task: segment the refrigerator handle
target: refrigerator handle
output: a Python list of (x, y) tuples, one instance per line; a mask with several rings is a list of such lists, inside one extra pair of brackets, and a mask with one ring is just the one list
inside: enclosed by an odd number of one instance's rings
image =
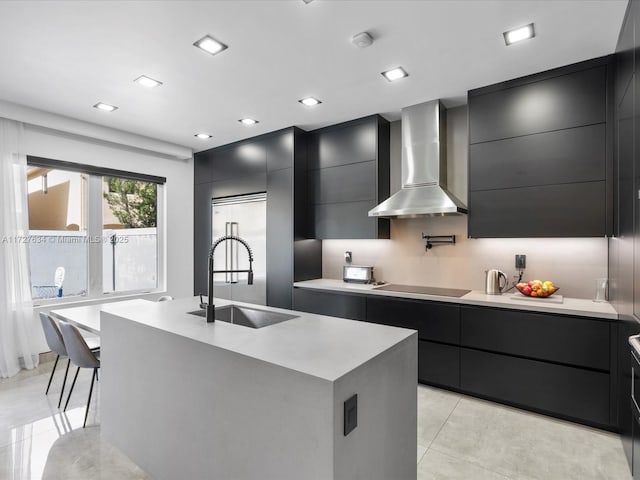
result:
[[(234, 270), (238, 269), (239, 263), (238, 254), (239, 256), (238, 246), (234, 240), (230, 242), (226, 242), (230, 245), (231, 256), (230, 254), (231, 262), (231, 269)], [(238, 222), (231, 222), (231, 236), (239, 236), (239, 226)], [(231, 283), (238, 283), (238, 273), (231, 273)]]
[[(225, 241), (225, 270), (231, 270), (231, 256), (230, 245), (234, 242)], [(225, 222), (225, 236), (230, 236), (232, 233), (231, 222)], [(225, 283), (231, 283), (231, 273), (225, 273)]]

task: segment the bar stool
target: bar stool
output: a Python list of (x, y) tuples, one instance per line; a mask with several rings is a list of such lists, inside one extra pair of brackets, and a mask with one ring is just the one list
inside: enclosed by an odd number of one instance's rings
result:
[[(47, 396), (59, 359), (69, 358), (67, 352), (62, 335), (54, 319), (44, 312), (39, 312), (40, 319), (48, 346), (57, 356), (49, 379), (45, 394)], [(72, 360), (68, 359), (58, 404), (58, 409), (60, 407), (71, 361)], [(90, 339), (86, 342), (91, 350), (99, 350), (100, 345), (98, 340), (94, 339)]]
[(84, 419), (83, 428), (85, 428), (88, 415), (94, 382), (97, 377), (97, 372), (100, 365), (99, 352), (93, 352), (89, 347), (77, 328), (66, 322), (60, 321), (60, 329), (68, 354), (69, 358), (77, 368), (65, 405), (64, 410), (65, 412), (69, 402), (80, 368), (93, 368), (91, 384)]

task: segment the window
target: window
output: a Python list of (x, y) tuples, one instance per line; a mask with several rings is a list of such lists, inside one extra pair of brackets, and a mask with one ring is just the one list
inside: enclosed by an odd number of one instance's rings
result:
[(81, 296), (87, 294), (88, 282), (86, 209), (87, 177), (79, 173), (30, 166), (28, 170), (29, 240), (32, 294), (34, 299), (51, 298), (62, 296)]
[(159, 256), (162, 235), (158, 225), (164, 178), (153, 177), (32, 157), (28, 157), (29, 167), (27, 173), (29, 192), (29, 235), (32, 295), (34, 299), (52, 299), (58, 297), (99, 297), (105, 294), (153, 290), (161, 286), (160, 276), (162, 260)]
[(103, 177), (103, 247), (103, 291), (114, 292), (157, 288), (157, 185), (153, 183), (114, 177)]

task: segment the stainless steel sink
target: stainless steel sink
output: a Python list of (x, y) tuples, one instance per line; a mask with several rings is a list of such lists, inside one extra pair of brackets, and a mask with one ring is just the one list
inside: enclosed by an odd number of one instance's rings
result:
[[(242, 307), (233, 305), (226, 306), (215, 308), (215, 317), (216, 321), (221, 321), (252, 328), (261, 328), (292, 319), (297, 317), (293, 315), (247, 307)], [(204, 310), (191, 311), (186, 313), (199, 316), (205, 317), (206, 315)]]

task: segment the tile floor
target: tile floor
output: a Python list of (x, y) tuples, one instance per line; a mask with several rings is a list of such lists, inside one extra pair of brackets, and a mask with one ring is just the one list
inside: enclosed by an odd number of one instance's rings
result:
[[(609, 433), (434, 388), (418, 386), (418, 480), (573, 480), (631, 480), (618, 436)], [(62, 377), (62, 367), (54, 379), (49, 396), (45, 397), (44, 392), (53, 363), (48, 362), (31, 371), (23, 371), (15, 377), (0, 380), (0, 479), (23, 480), (49, 479), (66, 480), (147, 480), (149, 476), (115, 448), (101, 440), (99, 422), (99, 385), (94, 395), (86, 429), (82, 429), (82, 424), (91, 371), (82, 369), (67, 413), (57, 410), (57, 400)]]

